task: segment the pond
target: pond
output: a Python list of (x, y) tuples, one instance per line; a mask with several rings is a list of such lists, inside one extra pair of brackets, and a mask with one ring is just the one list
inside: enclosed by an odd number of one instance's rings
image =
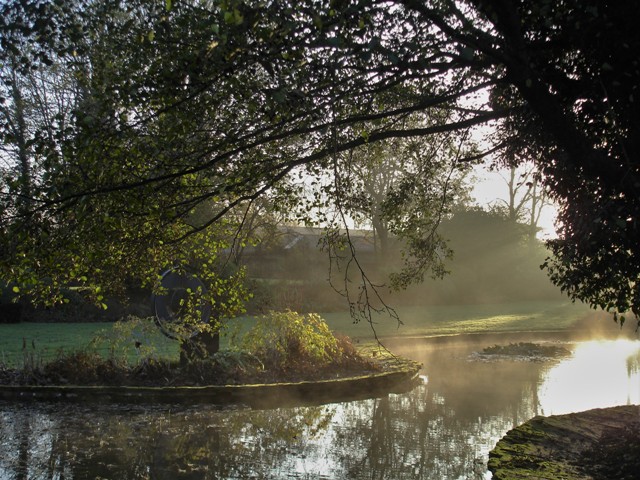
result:
[[(521, 336), (479, 336), (465, 338), (394, 340), (388, 342), (394, 352), (423, 362), (422, 383), (408, 393), (390, 394), (381, 398), (332, 404), (268, 410), (206, 406), (170, 406), (84, 405), (57, 403), (0, 403), (0, 479), (266, 479), (490, 479), (486, 466), (487, 454), (506, 431), (538, 414), (559, 414), (599, 407), (640, 403), (640, 342), (628, 340), (585, 341), (570, 344), (573, 356), (549, 363), (511, 360), (489, 361), (469, 360), (469, 354), (492, 344), (519, 341)], [(537, 340), (562, 340), (554, 336)]]

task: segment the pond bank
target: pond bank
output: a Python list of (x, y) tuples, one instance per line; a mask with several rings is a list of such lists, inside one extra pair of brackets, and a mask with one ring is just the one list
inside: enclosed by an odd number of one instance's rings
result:
[(0, 400), (11, 401), (56, 401), (109, 403), (114, 402), (142, 404), (147, 403), (207, 404), (226, 405), (241, 404), (257, 408), (268, 408), (276, 406), (307, 405), (370, 398), (388, 393), (403, 392), (415, 386), (421, 365), (411, 360), (397, 357), (392, 360), (388, 358), (380, 358), (381, 370), (376, 373), (310, 381), (257, 384), (156, 387), (140, 386), (66, 386), (0, 385)]
[[(636, 441), (633, 452), (629, 452), (630, 445), (625, 440), (625, 434), (635, 438), (635, 432), (640, 431), (640, 405), (632, 405), (592, 410), (576, 413), (546, 417), (538, 416), (508, 432), (490, 453), (488, 466), (495, 480), (543, 479), (548, 480), (591, 480), (595, 478), (630, 479), (638, 477), (626, 476), (627, 471), (635, 472), (630, 475), (637, 475), (637, 465), (629, 465), (629, 462), (640, 462), (637, 450), (640, 442)], [(612, 464), (607, 466), (609, 459)]]

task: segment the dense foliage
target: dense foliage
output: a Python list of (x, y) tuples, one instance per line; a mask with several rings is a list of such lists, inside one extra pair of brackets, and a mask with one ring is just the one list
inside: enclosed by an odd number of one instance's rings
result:
[[(489, 151), (456, 158), (458, 163), (472, 162), (493, 151), (512, 163), (533, 160), (544, 175), (547, 190), (561, 205), (558, 240), (551, 243), (555, 257), (547, 263), (552, 280), (573, 297), (616, 312), (640, 311), (638, 204), (640, 127), (637, 104), (640, 69), (637, 58), (639, 5), (635, 2), (523, 0), (428, 0), (194, 1), (19, 1), (0, 6), (1, 82), (1, 120), (4, 166), (0, 204), (1, 275), (19, 292), (27, 290), (55, 300), (60, 287), (71, 283), (86, 287), (98, 302), (103, 288), (116, 288), (128, 274), (154, 284), (160, 266), (192, 263), (189, 252), (206, 242), (204, 257), (215, 260), (232, 242), (238, 226), (227, 214), (270, 192), (289, 199), (298, 195), (292, 175), (339, 173), (340, 154), (385, 140), (465, 131), (474, 126), (498, 126)], [(420, 218), (420, 205), (409, 195), (400, 212), (416, 207), (402, 231), (417, 247), (418, 257), (430, 261), (441, 248)], [(216, 265), (210, 278), (225, 279)], [(320, 198), (329, 205), (343, 198)], [(234, 290), (221, 283), (214, 291)], [(202, 257), (195, 263), (215, 265)], [(405, 273), (421, 276), (423, 268)]]
[(83, 349), (58, 351), (53, 359), (45, 360), (25, 345), (22, 360), (18, 365), (7, 365), (0, 361), (0, 385), (219, 385), (243, 383), (270, 383), (292, 380), (324, 379), (380, 371), (384, 365), (359, 352), (348, 337), (335, 337), (323, 319), (317, 314), (302, 315), (288, 311), (272, 313), (258, 318), (252, 328), (236, 333), (230, 341), (230, 347), (205, 357), (196, 358), (187, 363), (177, 361), (176, 355), (162, 350), (163, 346), (151, 319), (131, 318), (116, 323), (97, 336)]
[(252, 352), (266, 363), (279, 368), (284, 368), (289, 365), (305, 362), (319, 367), (330, 363), (342, 355), (337, 340), (324, 321), (319, 315), (312, 313), (304, 315), (289, 311), (271, 313), (257, 318), (256, 323), (244, 336), (240, 344), (243, 349)]

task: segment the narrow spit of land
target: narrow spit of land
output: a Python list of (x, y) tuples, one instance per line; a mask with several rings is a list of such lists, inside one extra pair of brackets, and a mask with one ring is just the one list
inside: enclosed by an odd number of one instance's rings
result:
[(277, 406), (319, 404), (329, 402), (369, 398), (393, 392), (404, 392), (416, 385), (421, 365), (414, 361), (382, 353), (374, 355), (369, 351), (354, 361), (335, 365), (331, 371), (324, 367), (310, 374), (310, 369), (296, 369), (286, 372), (265, 371), (248, 375), (228, 370), (219, 370), (215, 376), (211, 367), (192, 372), (185, 377), (180, 367), (147, 370), (144, 376), (139, 369), (135, 374), (110, 372), (107, 378), (76, 378), (60, 380), (60, 370), (53, 377), (45, 377), (41, 371), (38, 377), (23, 378), (24, 373), (0, 368), (0, 399), (17, 401), (46, 400), (98, 403), (125, 402), (130, 403), (203, 403), (223, 405), (242, 404), (260, 408), (270, 408)]

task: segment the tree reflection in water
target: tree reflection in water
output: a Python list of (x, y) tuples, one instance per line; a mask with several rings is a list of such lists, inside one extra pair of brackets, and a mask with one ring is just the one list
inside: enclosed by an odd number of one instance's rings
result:
[(540, 412), (538, 388), (553, 368), (549, 364), (517, 362), (480, 363), (467, 361), (467, 354), (474, 346), (439, 345), (433, 348), (421, 349), (408, 347), (399, 353), (423, 362), (426, 381), (407, 394), (389, 394), (383, 398), (318, 406), (266, 410), (224, 409), (211, 407), (33, 404), (28, 405), (0, 404), (0, 479), (75, 479), (98, 478), (138, 479), (250, 479), (259, 478), (442, 479), (477, 480), (490, 477), (483, 472), (482, 463), (495, 443), (507, 430)]

